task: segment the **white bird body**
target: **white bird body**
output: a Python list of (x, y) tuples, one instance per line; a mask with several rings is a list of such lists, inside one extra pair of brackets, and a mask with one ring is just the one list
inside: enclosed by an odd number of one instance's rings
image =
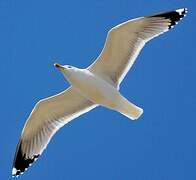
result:
[(113, 86), (101, 77), (91, 72), (87, 69), (81, 69), (73, 67), (71, 69), (63, 68), (61, 70), (65, 77), (75, 89), (76, 91), (86, 98), (91, 101), (95, 104), (104, 106), (113, 110), (115, 110), (123, 114), (133, 120), (137, 119), (143, 112), (143, 110), (135, 105), (131, 104), (133, 103), (128, 102), (128, 100), (122, 96), (115, 85), (113, 85)]
[(107, 37), (103, 50), (97, 59), (87, 69), (81, 69), (69, 66), (55, 65), (64, 75), (66, 79), (70, 82), (71, 86), (59, 94), (40, 100), (35, 106), (29, 116), (24, 126), (20, 140), (18, 144), (13, 165), (12, 174), (13, 176), (17, 176), (21, 174), (34, 162), (47, 146), (54, 134), (68, 122), (81, 115), (100, 105), (119, 112), (131, 119), (134, 120), (140, 117), (143, 112), (143, 110), (127, 100), (119, 91), (120, 84), (132, 66), (142, 48), (147, 42), (172, 28), (175, 25), (186, 15), (188, 9), (184, 8), (169, 12), (133, 19), (116, 26), (109, 31)]
[(77, 68), (77, 70), (75, 71), (70, 72), (70, 76), (68, 76), (68, 79), (72, 86), (82, 95), (96, 104), (106, 105), (107, 104), (111, 104), (111, 102), (116, 100), (119, 95), (119, 93), (116, 88), (100, 77), (92, 73), (88, 70), (87, 69), (83, 70), (81, 70)]

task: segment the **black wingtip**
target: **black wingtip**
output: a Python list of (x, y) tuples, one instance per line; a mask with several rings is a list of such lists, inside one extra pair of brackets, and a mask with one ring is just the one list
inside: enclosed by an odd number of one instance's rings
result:
[(12, 177), (18, 177), (21, 173), (22, 175), (24, 171), (28, 169), (27, 168), (39, 157), (39, 155), (35, 155), (31, 158), (27, 158), (25, 154), (22, 151), (21, 145), (21, 141), (20, 141), (17, 147), (17, 151), (16, 152), (14, 161), (13, 166), (12, 173)]
[(181, 9), (177, 9), (177, 10), (164, 13), (158, 14), (151, 16), (152, 17), (164, 17), (165, 19), (169, 19), (170, 21), (170, 25), (168, 26), (169, 30), (171, 28), (179, 22), (177, 21), (179, 21), (184, 17), (185, 17), (188, 11), (188, 10), (187, 8), (183, 8)]

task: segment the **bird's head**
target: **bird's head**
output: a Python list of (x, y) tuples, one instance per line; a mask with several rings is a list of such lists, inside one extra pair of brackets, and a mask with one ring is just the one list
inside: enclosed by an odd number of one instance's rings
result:
[(68, 65), (63, 65), (56, 63), (53, 65), (61, 71), (61, 72), (68, 71), (69, 71), (75, 67)]
[(68, 65), (60, 65), (62, 64), (55, 63), (54, 65), (57, 69), (61, 71), (64, 76), (67, 80), (70, 80), (70, 76), (75, 73), (78, 69), (78, 68)]
[(76, 71), (77, 68), (69, 65), (63, 65), (56, 63), (53, 65), (65, 75), (67, 75), (72, 72)]

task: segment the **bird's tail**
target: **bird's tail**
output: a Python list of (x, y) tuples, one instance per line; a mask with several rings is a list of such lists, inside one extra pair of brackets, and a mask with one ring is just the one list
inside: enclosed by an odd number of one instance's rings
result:
[(125, 98), (122, 96), (120, 96), (118, 100), (117, 107), (114, 109), (117, 111), (129, 118), (129, 119), (134, 120), (138, 119), (142, 114), (143, 113), (143, 109), (137, 106), (130, 102)]

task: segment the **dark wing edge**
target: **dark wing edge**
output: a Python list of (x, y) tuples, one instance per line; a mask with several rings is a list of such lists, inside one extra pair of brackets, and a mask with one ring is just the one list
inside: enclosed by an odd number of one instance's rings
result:
[(24, 171), (28, 169), (29, 165), (30, 167), (32, 163), (36, 160), (37, 160), (40, 154), (37, 154), (35, 155), (31, 158), (26, 158), (26, 156), (22, 151), (22, 147), (21, 149), (22, 143), (22, 139), (21, 139), (18, 144), (16, 149), (17, 149), (15, 154), (14, 159), (12, 170), (12, 177), (18, 177), (21, 173), (22, 175)]
[(72, 120), (89, 111), (97, 106), (97, 105), (86, 99), (75, 91), (72, 87), (71, 87), (56, 95), (40, 100), (34, 107), (27, 120), (25, 124), (19, 141), (17, 145), (12, 167), (12, 176), (17, 177), (21, 174), (23, 174), (28, 168), (42, 153), (47, 146), (53, 136), (59, 129)]
[(184, 17), (185, 17), (188, 11), (188, 9), (186, 8), (181, 8), (183, 9), (179, 9), (174, 11), (170, 11), (165, 13), (161, 13), (150, 16), (147, 17), (162, 17), (166, 19), (169, 19), (170, 20), (170, 24), (168, 28), (169, 29), (173, 28), (177, 23), (178, 25), (178, 21), (179, 21)]

